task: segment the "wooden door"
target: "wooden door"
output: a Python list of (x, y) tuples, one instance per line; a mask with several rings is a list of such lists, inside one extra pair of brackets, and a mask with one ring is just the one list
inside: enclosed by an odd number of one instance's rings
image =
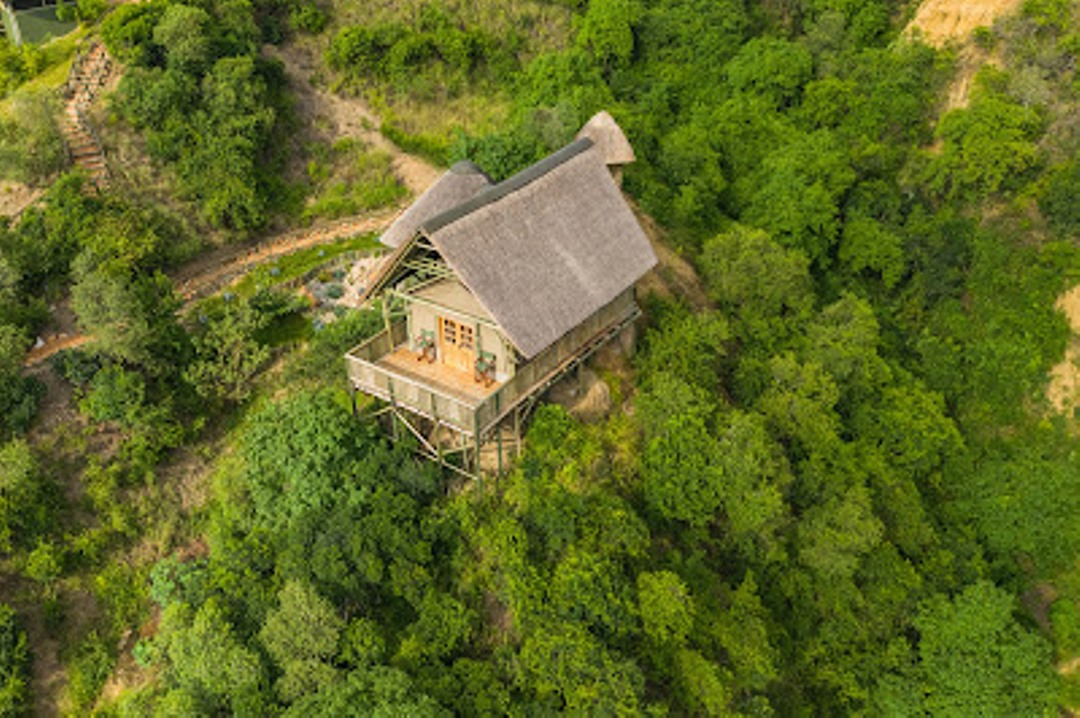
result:
[(467, 373), (472, 373), (475, 361), (475, 339), (473, 327), (447, 318), (440, 317), (439, 323), (440, 329), (440, 354), (443, 364)]

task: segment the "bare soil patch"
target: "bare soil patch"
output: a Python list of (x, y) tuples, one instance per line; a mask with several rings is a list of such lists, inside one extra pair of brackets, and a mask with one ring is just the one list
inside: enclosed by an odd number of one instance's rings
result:
[(21, 183), (8, 181), (0, 181), (0, 215), (11, 217), (17, 217), (43, 194), (44, 190), (40, 188), (34, 188)]
[(959, 46), (955, 76), (947, 91), (943, 111), (967, 107), (972, 82), (979, 69), (986, 63), (999, 65), (1001, 59), (974, 45), (971, 41), (972, 32), (979, 27), (989, 27), (1000, 17), (1013, 13), (1019, 9), (1023, 0), (928, 0), (922, 4), (905, 30), (905, 34), (920, 37), (935, 47), (943, 47), (951, 43)]
[(988, 64), (999, 67), (1003, 64), (999, 54), (992, 54), (970, 43), (961, 48), (957, 56), (957, 64), (953, 79), (947, 90), (942, 112), (964, 108), (968, 105), (973, 82), (976, 75), (983, 66)]
[(675, 296), (685, 298), (695, 310), (704, 310), (713, 306), (704, 285), (691, 264), (670, 247), (665, 238), (663, 229), (649, 216), (645, 214), (631, 202), (632, 207), (638, 220), (650, 241), (658, 259), (658, 265), (639, 281), (639, 285), (647, 292), (652, 291), (667, 299)]
[(1015, 11), (1022, 5), (1023, 0), (927, 0), (920, 7), (906, 29), (907, 34), (918, 32), (930, 44), (940, 48), (951, 41), (966, 42), (977, 27), (989, 27), (997, 18)]
[(1050, 372), (1050, 381), (1047, 391), (1047, 397), (1055, 412), (1072, 417), (1080, 403), (1080, 284), (1060, 296), (1054, 306), (1066, 315), (1073, 335), (1064, 357)]
[(319, 69), (312, 46), (290, 43), (280, 47), (266, 46), (263, 54), (281, 61), (296, 102), (295, 107), (305, 129), (304, 134), (310, 139), (318, 139), (329, 142), (348, 137), (360, 139), (369, 146), (392, 155), (395, 173), (414, 196), (427, 189), (441, 175), (441, 170), (421, 159), (402, 151), (379, 132), (381, 121), (362, 99), (355, 97), (345, 97), (329, 92), (312, 81)]

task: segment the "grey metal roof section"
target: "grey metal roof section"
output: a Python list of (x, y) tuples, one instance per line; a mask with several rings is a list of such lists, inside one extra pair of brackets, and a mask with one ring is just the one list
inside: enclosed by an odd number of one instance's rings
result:
[(523, 356), (531, 359), (638, 281), (657, 261), (649, 242), (609, 172), (602, 155), (589, 139), (581, 139), (502, 183), (483, 192), (462, 205), (424, 223), (420, 231), (429, 238), (468, 289), (483, 304)]
[(576, 135), (578, 139), (586, 137), (593, 141), (607, 165), (625, 165), (635, 161), (635, 155), (632, 147), (624, 133), (611, 114), (606, 111), (600, 111), (589, 120)]
[(447, 210), (460, 204), (484, 189), (491, 186), (491, 181), (481, 169), (470, 161), (462, 161), (455, 164), (405, 210), (380, 237), (382, 243), (391, 247), (398, 247), (412, 237), (423, 222)]

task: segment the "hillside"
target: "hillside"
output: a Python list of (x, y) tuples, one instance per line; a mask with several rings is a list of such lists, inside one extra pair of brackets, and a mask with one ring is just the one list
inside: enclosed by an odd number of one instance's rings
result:
[[(0, 715), (847, 715), (1040, 715), (1080, 711), (1080, 454), (1076, 453), (1080, 152), (1077, 2), (741, 3), (730, 0), (579, 0), (187, 3), (154, 0), (111, 6), (80, 3), (81, 30), (44, 46), (0, 50), (0, 210), (20, 215), (0, 231)], [(374, 235), (457, 160), (469, 158), (498, 182), (564, 146), (602, 108), (624, 128), (636, 155), (621, 185), (661, 262), (639, 285), (635, 352), (601, 351), (573, 380), (552, 389), (528, 423), (523, 453), (503, 475), (468, 481), (417, 457), (415, 441), (392, 442), (365, 399), (349, 396), (342, 353), (385, 327), (382, 309), (353, 306), (378, 251)], [(107, 183), (77, 172), (65, 147), (65, 102), (107, 163)], [(98, 92), (64, 95), (65, 79), (100, 40), (114, 71)]]

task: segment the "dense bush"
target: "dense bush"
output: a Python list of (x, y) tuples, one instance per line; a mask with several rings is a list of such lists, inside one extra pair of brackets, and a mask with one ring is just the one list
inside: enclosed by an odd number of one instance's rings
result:
[(111, 51), (131, 65), (114, 100), (117, 112), (130, 124), (146, 133), (148, 151), (157, 159), (175, 168), (181, 193), (197, 201), (206, 219), (216, 226), (244, 232), (264, 226), (271, 212), (272, 200), (280, 185), (272, 176), (282, 159), (277, 138), (287, 111), (282, 93), (285, 83), (280, 65), (262, 59), (257, 52), (260, 34), (251, 6), (246, 1), (214, 10), (214, 14), (195, 6), (154, 2), (120, 9), (106, 19), (101, 33)]
[[(648, 297), (637, 356), (604, 368), (618, 408), (586, 424), (555, 405), (540, 407), (529, 424), (525, 455), (498, 481), (446, 485), (436, 468), (409, 455), (411, 437), (392, 448), (373, 423), (354, 416), (343, 390), (342, 352), (383, 327), (379, 311), (345, 313), (286, 359), (279, 392), (254, 397), (215, 469), (204, 556), (172, 555), (150, 570), (105, 567), (93, 582), (116, 627), (140, 623), (148, 595), (162, 610), (157, 633), (140, 641), (137, 657), (156, 677), (128, 701), (137, 714), (439, 714), (1041, 715), (1061, 710), (1054, 662), (1075, 658), (1079, 474), (1070, 418), (1050, 416), (1044, 394), (1047, 370), (1065, 354), (1069, 329), (1053, 306), (1078, 258), (1068, 238), (1073, 221), (1072, 84), (1066, 3), (1030, 2), (1019, 26), (995, 32), (1006, 67), (980, 77), (969, 105), (933, 122), (947, 61), (931, 47), (899, 38), (897, 5), (881, 1), (748, 5), (710, 0), (574, 2), (577, 36), (502, 77), (511, 108), (506, 123), (484, 136), (459, 135), (454, 148), (503, 178), (566, 142), (592, 112), (608, 106), (625, 126), (638, 154), (625, 186), (672, 234), (701, 274), (699, 291), (678, 291), (697, 279), (667, 259), (650, 284), (671, 290)], [(90, 462), (82, 477), (88, 504), (109, 525), (70, 550), (53, 535), (33, 535), (18, 562), (27, 575), (54, 589), (67, 564), (100, 555), (110, 537), (138, 535), (140, 517), (121, 500), (130, 486), (151, 490), (157, 460), (185, 437), (181, 418), (245, 398), (270, 340), (258, 312), (275, 313), (273, 297), (207, 303), (190, 315), (191, 343), (172, 318), (169, 285), (154, 275), (169, 259), (165, 229), (79, 191), (66, 179), (24, 226), (3, 234), (2, 305), (23, 338), (35, 315), (28, 291), (73, 276), (79, 316), (110, 341), (95, 361), (72, 363), (88, 411), (124, 436), (113, 460)], [(273, 71), (251, 57), (253, 26), (245, 4), (225, 23), (221, 7), (152, 3), (118, 9), (104, 31), (134, 66), (120, 107), (165, 161), (218, 178), (205, 131), (219, 132), (236, 163), (272, 129)], [(418, 93), (496, 77), (499, 53), (510, 50), (429, 5), (414, 25), (374, 24), (341, 30), (328, 57), (345, 74)], [(87, 707), (113, 664), (114, 637), (90, 635), (72, 658), (73, 706)], [(209, 215), (253, 222), (260, 198), (217, 178), (231, 200), (203, 198)], [(9, 536), (45, 521), (20, 500), (5, 518)], [(1024, 611), (1053, 595), (1049, 618), (1057, 655)], [(27, 469), (6, 477), (15, 495), (30, 496), (37, 474)], [(301, 4), (265, 2), (254, 15), (289, 12)], [(27, 467), (25, 444), (11, 454)]]
[(185, 378), (202, 398), (215, 402), (221, 400), (237, 402), (246, 399), (251, 390), (251, 379), (270, 356), (269, 350), (256, 336), (274, 317), (261, 313), (247, 301), (229, 302), (212, 314), (201, 314), (199, 324), (193, 334), (194, 358), (185, 371)]
[(44, 393), (44, 387), (37, 378), (22, 375), (22, 360), (30, 344), (22, 328), (14, 324), (0, 323), (0, 441), (6, 440), (14, 434), (25, 432), (35, 415), (39, 401)]
[(1080, 204), (1076, 201), (1080, 188), (1080, 161), (1074, 161), (1057, 169), (1051, 174), (1038, 200), (1040, 208), (1063, 237), (1074, 237), (1080, 234)]
[(51, 481), (44, 474), (39, 465), (38, 458), (24, 440), (12, 440), (0, 446), (0, 554), (10, 554), (14, 549), (31, 547), (42, 534), (51, 528), (52, 521), (56, 518), (57, 498)]
[(29, 688), (31, 659), (27, 637), (13, 609), (6, 604), (0, 604), (0, 715), (14, 718), (28, 714), (30, 706), (30, 693)]
[(10, 99), (12, 106), (11, 119), (0, 118), (0, 177), (37, 186), (44, 183), (54, 176), (68, 164), (67, 150), (56, 120), (59, 110), (59, 103), (49, 93), (21, 91)]
[(0, 36), (0, 97), (5, 97), (27, 80), (39, 72), (44, 64), (44, 56), (40, 49), (29, 43), (19, 46), (14, 45), (6, 35)]
[(355, 79), (375, 79), (385, 81), (402, 90), (416, 90), (431, 93), (437, 85), (455, 95), (467, 88), (467, 84), (483, 74), (496, 79), (504, 79), (515, 66), (515, 52), (520, 40), (514, 36), (496, 38), (477, 28), (464, 27), (438, 4), (421, 5), (418, 21), (413, 25), (398, 24), (358, 25), (342, 28), (332, 40), (325, 56), (329, 65)]

